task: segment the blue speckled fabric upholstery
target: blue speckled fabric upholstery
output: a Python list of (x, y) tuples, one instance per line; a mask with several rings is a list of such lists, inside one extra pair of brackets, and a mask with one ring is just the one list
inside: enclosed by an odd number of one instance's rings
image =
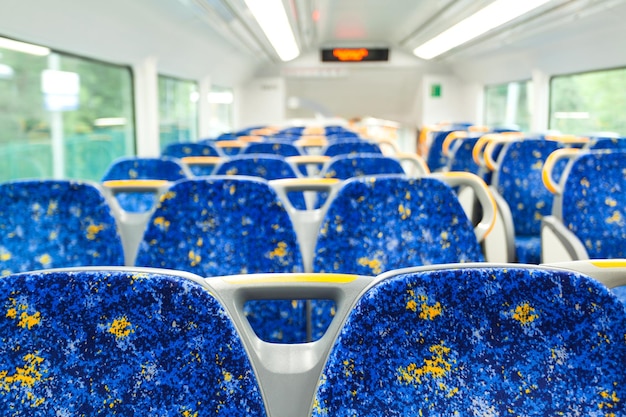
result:
[(449, 171), (453, 171), (470, 172), (479, 175), (480, 173), (480, 167), (475, 162), (472, 155), (474, 146), (480, 137), (471, 137), (469, 138), (459, 139), (453, 143), (448, 164), (447, 164)]
[(418, 272), (392, 277), (371, 288), (356, 304), (334, 344), (319, 383), (313, 407), (313, 417), (382, 416), (557, 416), (626, 416), (626, 373), (626, 315), (624, 309), (604, 287), (589, 278), (570, 273), (510, 268), (482, 268)]
[(325, 178), (334, 178), (345, 179), (369, 175), (386, 174), (404, 174), (404, 171), (399, 161), (393, 158), (384, 156), (380, 154), (376, 154), (358, 153), (359, 154), (340, 155), (332, 158), (326, 165), (322, 174)]
[[(540, 239), (534, 239), (540, 237), (541, 220), (543, 216), (551, 215), (553, 196), (543, 184), (542, 175), (542, 169), (545, 161), (551, 153), (562, 146), (557, 142), (534, 139), (525, 139), (527, 140), (516, 141), (503, 149), (504, 154), (500, 158), (500, 169), (498, 175), (498, 182), (495, 186), (510, 208), (514, 225), (516, 240), (515, 244), (516, 248), (517, 261), (524, 263), (540, 263), (541, 250)], [(558, 178), (566, 163), (565, 159), (554, 168), (554, 176)]]
[(444, 131), (433, 132), (433, 138), (431, 142), (426, 160), (428, 166), (431, 172), (437, 171), (447, 166), (448, 161), (447, 157), (443, 155), (443, 144), (448, 134), (455, 130), (446, 130)]
[[(242, 274), (277, 272), (303, 272), (303, 266), (299, 246), (289, 217), (278, 197), (263, 179), (245, 178), (206, 177), (176, 183), (164, 197), (149, 222), (138, 252), (135, 265), (188, 271), (206, 277)], [(273, 307), (266, 302), (257, 302), (263, 305), (246, 310), (252, 325), (259, 336), (265, 340), (285, 342), (301, 341), (306, 339), (306, 324), (292, 318), (292, 302), (288, 300)], [(276, 335), (285, 335), (281, 340), (272, 339)], [(304, 303), (300, 301), (296, 309), (302, 309)]]
[(265, 180), (248, 178), (205, 177), (177, 182), (164, 196), (159, 206), (149, 222), (139, 249), (136, 265), (182, 270), (191, 272), (205, 277), (238, 274), (270, 272), (302, 272), (301, 257), (291, 222), (281, 202)]
[(603, 137), (597, 138), (592, 139), (588, 149), (597, 150), (603, 149), (606, 150), (626, 150), (626, 138), (612, 138)]
[(127, 157), (118, 159), (113, 162), (103, 177), (101, 181), (135, 179), (151, 179), (158, 180), (175, 181), (186, 178), (186, 175), (183, 167), (177, 160), (165, 157), (161, 158), (149, 158)]
[(541, 264), (541, 236), (516, 236), (514, 244), (515, 244), (517, 262), (527, 264)]
[(405, 267), (445, 263), (483, 261), (483, 257), (472, 226), (451, 188), (439, 180), (431, 178), (414, 179), (391, 175), (356, 178), (345, 182), (332, 202), (322, 223), (315, 251), (313, 266), (314, 272), (329, 272), (352, 273), (363, 275), (377, 275), (385, 271)]
[(275, 141), (267, 141), (265, 142), (251, 143), (244, 149), (243, 154), (272, 154), (279, 155), (285, 157), (298, 156), (302, 154), (297, 147), (291, 143), (287, 142)]
[(207, 143), (193, 143), (176, 143), (170, 144), (163, 150), (162, 155), (164, 156), (176, 158), (181, 158), (193, 156), (220, 156), (220, 153), (214, 145)]
[(153, 192), (119, 192), (115, 197), (119, 205), (124, 211), (132, 213), (144, 213), (153, 209), (157, 203), (157, 195)]
[[(118, 180), (144, 180), (149, 179), (157, 180), (176, 181), (187, 177), (183, 167), (177, 160), (168, 157), (156, 158), (125, 157), (115, 160), (104, 175), (101, 181)], [(155, 205), (157, 199), (155, 193), (149, 192), (119, 192), (115, 197), (122, 209), (129, 212), (145, 212), (151, 210)]]
[[(248, 155), (241, 155), (235, 156), (218, 166), (215, 171), (215, 175), (239, 175), (259, 177), (267, 180), (271, 180), (287, 178), (296, 178), (297, 175), (293, 168), (282, 156), (267, 154), (253, 154)], [(302, 210), (306, 209), (306, 204), (303, 193), (298, 192), (294, 192), (287, 195), (295, 208)]]
[(358, 153), (377, 154), (383, 155), (380, 148), (377, 144), (361, 140), (351, 140), (349, 141), (345, 141), (330, 143), (327, 146), (324, 151), (324, 155), (332, 157), (340, 155), (354, 154)]
[(40, 269), (77, 266), (124, 265), (123, 249), (114, 217), (102, 193), (93, 185), (86, 183), (57, 180), (24, 180), (0, 184), (0, 270), (2, 275)]
[(10, 276), (0, 280), (0, 300), (3, 310), (0, 319), (0, 414), (4, 416), (196, 416), (264, 416), (265, 412), (258, 385), (242, 344), (224, 309), (208, 292), (195, 282), (174, 275), (98, 271), (64, 272), (53, 271)]
[(626, 309), (626, 286), (620, 286), (622, 287), (617, 287), (612, 289), (612, 291), (616, 296), (618, 299), (624, 306)]
[(595, 151), (581, 156), (575, 160), (567, 177), (562, 196), (562, 216), (563, 224), (571, 230), (583, 243), (591, 259), (612, 258), (626, 258), (626, 153), (614, 151)]

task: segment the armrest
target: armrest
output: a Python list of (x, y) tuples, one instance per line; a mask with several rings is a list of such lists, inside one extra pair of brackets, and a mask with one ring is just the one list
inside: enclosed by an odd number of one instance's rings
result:
[(505, 199), (499, 193), (495, 187), (490, 186), (489, 188), (496, 204), (497, 213), (496, 218), (496, 223), (491, 233), (483, 240), (483, 248), (485, 252), (485, 257), (487, 262), (512, 263), (516, 261), (515, 232), (512, 216), (509, 206)]
[[(269, 185), (273, 188), (283, 203), (295, 229), (302, 256), (304, 268), (306, 272), (312, 271), (312, 265), (315, 247), (317, 240), (319, 229), (329, 205), (341, 186), (342, 181), (338, 179), (312, 178), (295, 178), (291, 179), (282, 179), (269, 181)], [(313, 209), (303, 210), (299, 210), (294, 207), (289, 200), (287, 193), (294, 192), (328, 192), (328, 197), (320, 209)]]
[(482, 208), (482, 218), (474, 228), (475, 235), (478, 241), (482, 242), (485, 237), (489, 234), (495, 225), (496, 217), (496, 204), (492, 195), (486, 184), (481, 178), (474, 174), (466, 172), (449, 172), (447, 173), (437, 173), (431, 174), (432, 177), (437, 178), (445, 182), (454, 187), (459, 186), (468, 186), (473, 190), (478, 201)]
[(394, 157), (399, 160), (402, 165), (404, 169), (406, 174), (413, 177), (417, 177), (426, 175), (430, 174), (430, 170), (427, 165), (423, 158), (416, 154), (406, 153), (402, 152), (398, 152)]
[[(224, 305), (240, 334), (256, 373), (270, 415), (284, 417), (308, 415), (311, 408), (316, 387), (327, 356), (342, 325), (357, 299), (372, 282), (373, 278), (353, 275), (335, 274), (260, 274), (225, 277), (209, 278), (204, 281), (210, 291)], [(314, 342), (290, 345), (264, 342), (257, 337), (243, 313), (243, 307), (246, 301), (257, 299), (330, 299), (336, 302), (336, 314), (327, 331), (322, 338)]]
[(582, 260), (566, 262), (557, 262), (542, 264), (543, 265), (560, 269), (564, 269), (579, 272), (589, 276), (604, 284), (609, 289), (622, 286), (626, 286), (626, 259), (603, 259), (601, 260)]
[(547, 263), (586, 259), (590, 259), (583, 244), (577, 236), (573, 233), (558, 219), (554, 216), (546, 216), (542, 218), (541, 231), (541, 240), (542, 262)]
[(566, 178), (565, 177), (561, 178), (561, 183), (559, 183), (553, 178), (552, 172), (558, 161), (568, 158), (571, 159), (578, 157), (582, 150), (575, 148), (561, 148), (563, 149), (558, 149), (550, 154), (546, 160), (542, 169), (542, 180), (546, 188), (553, 194), (558, 195), (562, 195), (563, 189), (562, 185), (563, 185)]

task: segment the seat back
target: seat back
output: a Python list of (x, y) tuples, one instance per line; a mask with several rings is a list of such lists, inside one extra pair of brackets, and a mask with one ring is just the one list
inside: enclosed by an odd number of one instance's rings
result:
[[(290, 218), (275, 193), (264, 180), (250, 177), (206, 177), (176, 183), (153, 214), (140, 245), (135, 265), (140, 266), (174, 269), (191, 272), (206, 277), (240, 274), (279, 272), (303, 272), (301, 254)], [(289, 301), (271, 305), (267, 303), (251, 305), (247, 313), (254, 322), (253, 326), (263, 340), (270, 341), (290, 342), (307, 340), (307, 325), (303, 302), (293, 302)]]
[(353, 273), (361, 275), (377, 275), (384, 271), (405, 267), (443, 263), (483, 261), (483, 257), (473, 228), (451, 188), (440, 180), (433, 178), (410, 179), (404, 176), (389, 175), (357, 178), (346, 181), (330, 204), (322, 223), (314, 254), (313, 272), (332, 272)]
[(117, 270), (55, 270), (14, 275), (0, 279), (0, 300), (6, 312), (0, 315), (0, 382), (3, 388), (0, 394), (1, 415), (58, 415), (195, 416), (224, 415), (235, 416), (266, 415), (261, 393), (245, 349), (225, 310), (201, 283), (200, 277), (166, 271)]
[[(298, 176), (292, 165), (289, 164), (282, 156), (267, 154), (246, 154), (242, 155), (234, 156), (215, 167), (214, 175), (238, 175), (258, 177), (269, 180), (288, 178), (295, 178)], [(306, 202), (303, 193), (291, 193), (288, 197), (290, 198), (293, 205), (299, 209), (306, 209)]]
[(0, 270), (4, 276), (11, 273), (57, 267), (112, 265), (124, 265), (124, 254), (116, 223), (110, 208), (102, 193), (95, 184), (60, 180), (23, 180), (0, 184)]
[(284, 157), (288, 157), (301, 155), (301, 153), (297, 147), (291, 143), (286, 141), (281, 141), (273, 140), (264, 142), (250, 143), (243, 151), (244, 154), (270, 154), (279, 155)]
[(104, 175), (101, 181), (136, 179), (149, 179), (156, 180), (175, 181), (186, 178), (187, 174), (183, 165), (176, 160), (167, 157), (157, 158), (123, 157), (125, 158), (120, 158), (113, 162)]
[(432, 140), (429, 147), (428, 152), (426, 159), (427, 164), (431, 172), (438, 171), (446, 167), (448, 162), (448, 158), (443, 154), (443, 144), (445, 140), (447, 135), (457, 130), (443, 130), (439, 131), (433, 132)]
[(312, 408), (312, 416), (385, 415), (529, 415), (593, 415), (606, 412), (616, 416), (626, 414), (626, 407), (622, 399), (626, 396), (626, 341), (624, 337), (626, 314), (622, 306), (601, 284), (577, 273), (536, 268), (475, 266), (467, 268), (459, 265), (440, 269), (399, 271), (382, 278), (359, 299), (346, 321), (330, 353), (321, 377)]
[(174, 158), (182, 158), (192, 156), (220, 156), (218, 149), (213, 145), (209, 143), (194, 143), (191, 142), (187, 143), (175, 143), (169, 144), (163, 151), (161, 155)]
[[(120, 158), (113, 162), (102, 178), (102, 182), (118, 180), (154, 180), (175, 181), (189, 177), (185, 167), (178, 160), (167, 157), (157, 158), (124, 157)], [(115, 198), (123, 210), (134, 213), (140, 213), (149, 211), (156, 205), (158, 198), (158, 193), (151, 191), (129, 191), (115, 193)]]
[(325, 164), (321, 174), (321, 177), (345, 179), (369, 175), (388, 174), (404, 174), (404, 170), (401, 164), (397, 159), (374, 153), (356, 153), (358, 154), (339, 155), (334, 157)]
[(341, 141), (329, 143), (323, 152), (324, 155), (332, 157), (341, 155), (345, 155), (359, 153), (378, 154), (382, 155), (382, 151), (378, 145), (374, 143), (362, 140), (350, 140), (348, 141)]
[(191, 272), (205, 277), (246, 273), (277, 272), (301, 272), (301, 259), (295, 234), (288, 215), (274, 192), (263, 179), (250, 178), (206, 177), (177, 182), (170, 190), (152, 216), (139, 248), (136, 265), (141, 266), (174, 269)]
[(567, 228), (575, 234), (584, 245), (590, 259), (615, 258), (626, 258), (626, 153), (621, 151), (593, 151), (582, 154), (571, 163), (565, 173), (566, 177), (561, 198), (555, 210), (560, 210), (563, 223)]
[[(499, 158), (499, 168), (494, 174), (493, 183), (499, 193), (506, 202), (510, 211), (516, 238), (515, 243), (517, 260), (523, 263), (540, 263), (540, 242), (541, 220), (552, 213), (553, 196), (543, 183), (542, 176), (543, 165), (550, 154), (564, 146), (558, 142), (539, 139), (525, 139), (511, 142), (504, 145)], [(564, 168), (566, 162), (562, 161), (554, 170), (560, 174)]]

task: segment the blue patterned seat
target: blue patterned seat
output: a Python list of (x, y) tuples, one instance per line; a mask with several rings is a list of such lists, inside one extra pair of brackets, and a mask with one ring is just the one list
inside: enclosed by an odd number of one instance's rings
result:
[(583, 154), (575, 160), (571, 166), (566, 178), (561, 203), (561, 219), (563, 224), (582, 242), (590, 259), (626, 258), (626, 175), (626, 153), (615, 151), (595, 151)]
[[(128, 180), (156, 180), (175, 181), (188, 177), (182, 164), (175, 159), (166, 157), (160, 158), (121, 157), (113, 162), (104, 175), (101, 181)], [(152, 192), (124, 192), (115, 194), (115, 197), (122, 209), (129, 212), (144, 212), (148, 211), (155, 206), (157, 199), (157, 195)]]
[(483, 261), (483, 256), (472, 225), (467, 218), (453, 191), (449, 186), (434, 178), (413, 179), (402, 176), (389, 175), (357, 178), (346, 181), (331, 203), (322, 223), (314, 255), (313, 272), (331, 272), (352, 273), (360, 275), (377, 275), (385, 271), (404, 267), (445, 263)]
[(340, 155), (334, 157), (326, 163), (321, 174), (323, 177), (345, 179), (369, 175), (388, 174), (404, 174), (404, 169), (397, 159), (381, 155), (382, 154), (357, 153), (359, 154)]
[[(267, 180), (271, 180), (287, 178), (296, 178), (297, 175), (294, 169), (282, 156), (268, 154), (244, 155), (233, 156), (215, 168), (214, 175), (238, 175), (259, 177)], [(291, 193), (289, 196), (290, 200), (295, 207), (302, 210), (306, 209), (306, 203), (302, 193)]]
[[(526, 139), (509, 143), (504, 146), (499, 161), (499, 170), (494, 176), (494, 185), (497, 191), (506, 202), (511, 213), (515, 236), (515, 249), (517, 262), (533, 264), (539, 264), (541, 260), (541, 221), (543, 217), (551, 214), (552, 208), (553, 196), (543, 184), (542, 177), (542, 168), (549, 155), (556, 150), (562, 148), (561, 143), (539, 139)], [(557, 166), (555, 170), (559, 173), (564, 169), (565, 161)]]
[[(288, 215), (275, 193), (264, 180), (252, 178), (206, 177), (176, 183), (164, 197), (149, 222), (138, 252), (135, 264), (141, 266), (172, 269), (191, 272), (205, 277), (272, 272), (303, 272), (302, 261), (295, 233)], [(252, 325), (263, 340), (289, 342), (306, 340), (306, 323), (302, 313), (304, 302), (295, 302), (295, 307), (289, 299), (274, 308), (267, 307), (268, 303), (258, 302), (247, 311)]]
[(250, 143), (243, 151), (244, 154), (268, 154), (279, 155), (285, 157), (297, 156), (301, 154), (298, 148), (290, 142), (286, 141), (272, 140), (262, 142)]
[(213, 145), (209, 143), (196, 143), (190, 142), (188, 143), (177, 143), (169, 144), (162, 152), (163, 156), (175, 158), (182, 158), (192, 156), (220, 156), (218, 149)]
[(142, 416), (265, 416), (265, 411), (259, 388), (241, 340), (222, 306), (198, 281), (165, 271), (146, 272), (132, 271), (83, 270), (35, 272), (9, 276), (0, 280), (0, 298), (4, 311), (0, 318), (0, 415), (7, 416), (93, 416), (99, 415)]
[(342, 155), (355, 154), (357, 153), (378, 154), (382, 155), (380, 147), (374, 143), (361, 140), (356, 140), (348, 140), (329, 143), (322, 154), (332, 157)]
[(603, 286), (585, 276), (571, 272), (540, 269), (480, 267), (468, 268), (460, 266), (454, 268), (398, 273), (381, 280), (361, 297), (348, 317), (334, 344), (322, 373), (313, 405), (312, 417), (382, 416), (487, 416), (626, 415), (626, 371), (625, 310)]
[(428, 152), (426, 159), (427, 164), (431, 172), (438, 171), (446, 167), (448, 162), (448, 158), (443, 154), (443, 144), (445, 140), (447, 135), (457, 130), (444, 130), (440, 131), (433, 132), (433, 136)]
[(450, 151), (450, 156), (447, 165), (448, 171), (453, 171), (470, 172), (480, 176), (483, 176), (479, 165), (475, 163), (472, 155), (474, 146), (480, 137), (469, 137), (456, 140)]
[(77, 266), (124, 265), (124, 255), (121, 241), (113, 215), (103, 195), (95, 185), (87, 183), (58, 180), (24, 180), (0, 184), (0, 270), (2, 275), (40, 269)]

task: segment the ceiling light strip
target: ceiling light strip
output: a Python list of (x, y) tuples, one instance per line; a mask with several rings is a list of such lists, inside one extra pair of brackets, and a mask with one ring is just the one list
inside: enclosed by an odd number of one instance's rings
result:
[(288, 61), (297, 57), (300, 52), (286, 13), (282, 0), (244, 0), (247, 6), (265, 34), (271, 44), (282, 61)]
[(16, 41), (11, 39), (5, 38), (0, 37), (0, 48), (21, 52), (33, 55), (42, 56), (46, 56), (50, 54), (50, 50), (49, 48), (31, 44), (23, 42)]
[(533, 10), (551, 0), (497, 0), (418, 47), (414, 49), (413, 53), (417, 56), (423, 59), (432, 59), (485, 33)]

